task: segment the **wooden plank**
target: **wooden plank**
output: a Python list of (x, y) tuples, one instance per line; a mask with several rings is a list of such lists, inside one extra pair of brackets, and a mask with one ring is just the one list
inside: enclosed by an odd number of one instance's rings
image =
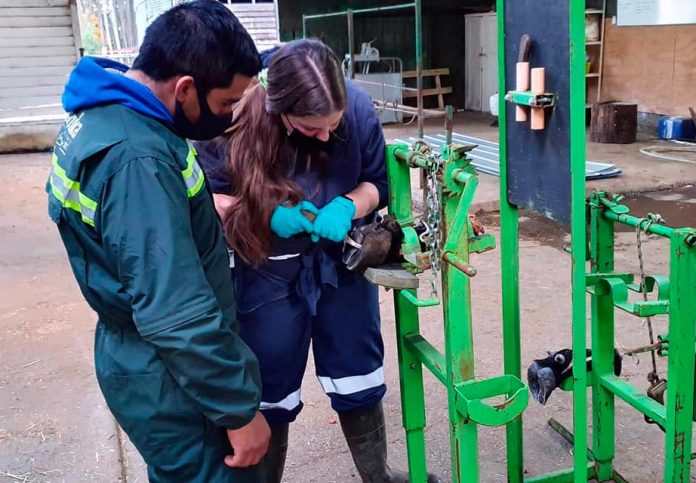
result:
[[(36, 108), (52, 107), (60, 104), (60, 96), (53, 95), (51, 96), (27, 97), (0, 98), (0, 110), (11, 110), (21, 108), (31, 109)], [(0, 115), (4, 115), (1, 111)]]
[[(439, 109), (444, 109), (444, 98), (443, 94), (438, 94), (438, 105)], [(438, 89), (442, 88), (441, 79), (440, 75), (436, 75), (435, 78), (435, 87)]]
[[(11, 76), (0, 76), (0, 88), (19, 87), (25, 88), (43, 86), (61, 86), (65, 84), (68, 78), (68, 73), (54, 75), (28, 76), (18, 74)], [(11, 70), (14, 74), (15, 69)]]
[(10, 38), (0, 39), (0, 44), (2, 48), (9, 47), (19, 47), (24, 48), (29, 47), (52, 46), (56, 47), (61, 46), (67, 46), (74, 47), (74, 37), (40, 37)]
[[(423, 96), (430, 96), (444, 94), (452, 94), (452, 87), (441, 87), (443, 88), (423, 89)], [(403, 98), (417, 98), (417, 92), (413, 91), (404, 91), (403, 94)]]
[(43, 7), (0, 8), (0, 14), (4, 17), (45, 17), (68, 16), (70, 15), (70, 7), (66, 5), (65, 6)]
[(8, 78), (14, 79), (35, 76), (40, 76), (50, 78), (65, 76), (69, 74), (73, 67), (72, 65), (66, 65), (62, 66), (41, 66), (37, 67), (33, 66), (27, 67), (19, 67), (11, 69), (0, 69), (0, 80)]
[(40, 46), (27, 48), (23, 47), (0, 47), (0, 59), (21, 58), (43, 57), (64, 56), (74, 56), (75, 50), (73, 45), (69, 45), (65, 46)]
[(61, 27), (65, 26), (72, 27), (72, 19), (70, 16), (50, 17), (15, 16), (6, 16), (2, 15), (0, 18), (0, 28), (5, 27), (15, 28), (34, 27)]
[(12, 28), (10, 27), (0, 28), (0, 42), (4, 44), (4, 39), (27, 38), (46, 38), (67, 37), (72, 38), (73, 34), (72, 27), (60, 26), (62, 27), (40, 27)]
[(37, 7), (66, 6), (69, 4), (69, 0), (0, 0), (0, 11), (5, 8), (14, 8)]
[(0, 69), (7, 68), (43, 66), (47, 67), (50, 66), (70, 66), (75, 65), (77, 60), (75, 56), (55, 56), (53, 57), (32, 57), (18, 58), (0, 59)]
[[(425, 77), (435, 76), (442, 75), (450, 75), (450, 68), (439, 68), (437, 69), (427, 69), (422, 71), (422, 76)], [(417, 71), (404, 71), (401, 77), (405, 79), (410, 78), (417, 78)]]
[(62, 95), (64, 89), (64, 85), (51, 85), (49, 86), (21, 87), (16, 87), (0, 88), (0, 99), (6, 98), (27, 97), (58, 96)]

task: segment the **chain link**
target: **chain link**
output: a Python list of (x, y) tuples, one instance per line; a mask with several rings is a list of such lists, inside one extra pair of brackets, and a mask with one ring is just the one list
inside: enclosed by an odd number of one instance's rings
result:
[[(636, 236), (640, 275), (640, 285), (643, 301), (648, 301), (646, 281), (646, 276), (644, 266), (644, 261), (642, 247), (642, 232), (645, 231), (647, 233), (651, 225), (656, 223), (660, 224), (664, 223), (663, 218), (658, 214), (649, 213), (647, 217), (640, 219), (636, 227)], [(656, 352), (654, 348), (650, 351), (651, 357), (652, 371), (648, 378), (653, 385), (659, 381), (656, 362)], [(652, 322), (652, 318), (648, 316), (646, 319), (648, 330), (650, 344), (654, 346), (655, 343)], [(646, 223), (643, 229), (643, 223)]]
[(431, 266), (430, 275), (431, 297), (435, 298), (438, 294), (437, 289), (437, 278), (441, 268), (441, 200), (442, 194), (438, 176), (442, 162), (441, 154), (432, 154), (430, 158), (432, 161), (430, 168), (426, 174), (426, 224), (428, 229), (425, 241), (430, 250), (430, 258)]

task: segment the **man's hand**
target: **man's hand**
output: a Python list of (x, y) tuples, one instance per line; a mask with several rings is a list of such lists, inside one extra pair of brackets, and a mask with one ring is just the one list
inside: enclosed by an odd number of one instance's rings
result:
[(233, 449), (234, 454), (225, 457), (225, 464), (234, 468), (239, 468), (251, 466), (259, 463), (266, 453), (268, 448), (271, 435), (271, 431), (262, 413), (258, 411), (252, 421), (245, 426), (235, 430), (227, 430), (228, 439)]
[(227, 218), (229, 215), (229, 209), (232, 204), (234, 199), (232, 196), (221, 194), (213, 194), (213, 197), (215, 208), (223, 223), (225, 223)]

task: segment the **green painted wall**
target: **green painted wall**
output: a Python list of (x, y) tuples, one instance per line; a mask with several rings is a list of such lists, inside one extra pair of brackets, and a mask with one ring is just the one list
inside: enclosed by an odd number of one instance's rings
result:
[[(439, 68), (450, 67), (452, 76), (443, 78), (443, 85), (451, 86), (455, 92), (446, 101), (458, 107), (464, 106), (464, 14), (491, 10), (495, 0), (423, 0), (423, 68)], [(415, 70), (415, 35), (413, 10), (397, 11), (355, 16), (355, 50), (359, 51), (361, 43), (374, 40), (373, 45), (380, 50), (381, 55), (399, 57), (403, 60), (405, 70)], [(323, 13), (406, 3), (405, 1), (335, 0), (316, 1), (300, 0), (278, 0), (281, 39), (285, 41), (302, 37), (302, 14)], [(308, 36), (319, 38), (332, 47), (341, 58), (348, 52), (346, 17), (335, 17), (308, 21)], [(429, 99), (433, 104), (436, 99)]]

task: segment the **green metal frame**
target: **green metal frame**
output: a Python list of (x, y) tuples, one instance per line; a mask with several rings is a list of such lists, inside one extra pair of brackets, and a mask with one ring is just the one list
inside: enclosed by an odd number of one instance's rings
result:
[[(585, 370), (586, 334), (585, 262), (586, 257), (585, 160), (585, 74), (584, 70), (585, 44), (584, 31), (585, 1), (569, 1), (570, 56), (570, 150), (571, 196), (572, 315), (573, 385), (584, 389), (587, 385), (587, 375)], [(519, 209), (508, 201), (507, 140), (506, 95), (499, 95), (500, 162), (501, 261), (504, 267), (502, 278), (504, 368), (506, 374), (521, 377), (519, 262)], [(507, 461), (508, 481), (516, 483), (524, 481), (539, 482), (584, 481), (595, 476), (594, 464), (588, 461), (587, 436), (587, 395), (585, 390), (573, 391), (574, 468), (524, 480), (522, 417), (507, 425)], [(505, 76), (505, 0), (497, 0), (498, 32), (499, 93), (507, 93), (507, 84)], [(514, 103), (532, 102), (519, 96), (510, 95)]]
[[(442, 254), (442, 305), (445, 337), (444, 354), (439, 351), (419, 333), (418, 307), (436, 305), (441, 301), (432, 299), (420, 300), (414, 290), (394, 291), (403, 416), (412, 482), (425, 483), (427, 478), (424, 440), (425, 414), (422, 367), (428, 369), (447, 388), (450, 422), (450, 435), (453, 482), (475, 482), (479, 481), (477, 441), (478, 425), (501, 426), (518, 419), (528, 404), (528, 389), (518, 376), (507, 374), (483, 380), (475, 380), (470, 281), (477, 271), (470, 265), (470, 254), (486, 252), (496, 246), (492, 235), (476, 233), (468, 212), (479, 180), (465, 153), (471, 148), (446, 144), (441, 153), (443, 241)], [(411, 199), (410, 169), (431, 169), (434, 157), (422, 146), (390, 145), (387, 149), (387, 166), (390, 184), (390, 212), (402, 224), (408, 240), (414, 221)], [(497, 404), (485, 401), (503, 395), (504, 402)], [(410, 270), (419, 268), (411, 263)]]
[[(585, 187), (585, 102), (584, 37), (585, 2), (570, 0), (570, 125), (572, 324), (573, 376), (560, 389), (573, 391), (573, 433), (552, 420), (548, 423), (573, 445), (573, 467), (538, 476), (524, 477), (522, 415), (528, 403), (528, 390), (521, 378), (519, 252), (519, 209), (508, 202), (506, 100), (500, 95), (500, 192), (504, 375), (482, 380), (475, 379), (470, 284), (477, 271), (470, 263), (470, 255), (494, 248), (494, 238), (476, 233), (468, 214), (479, 179), (466, 156), (467, 148), (451, 144), (450, 136), (440, 154), (442, 247), (441, 298), (420, 299), (415, 289), (394, 290), (402, 404), (411, 482), (427, 482), (424, 434), (425, 420), (423, 366), (447, 388), (453, 483), (479, 481), (477, 437), (478, 425), (506, 426), (508, 482), (544, 483), (625, 480), (613, 467), (615, 452), (614, 404), (617, 397), (662, 426), (666, 432), (664, 482), (688, 482), (690, 475), (692, 425), (696, 415), (694, 407), (696, 320), (696, 229), (686, 228), (674, 229), (632, 217), (627, 208), (603, 193), (593, 193), (587, 201)], [(660, 335), (660, 355), (668, 358), (669, 388), (664, 406), (614, 374), (614, 316), (616, 308), (639, 317), (669, 314), (669, 333)], [(410, 169), (432, 170), (438, 163), (426, 144), (418, 142), (413, 146), (395, 144), (387, 147), (387, 165), (390, 188), (389, 209), (405, 231), (403, 250), (407, 270), (417, 273), (428, 269), (429, 255), (422, 252), (413, 224)], [(670, 276), (652, 275), (645, 277), (645, 289), (652, 294), (652, 300), (633, 302), (628, 293), (642, 291), (633, 274), (614, 272), (614, 225), (618, 223), (642, 229), (670, 240)], [(444, 324), (444, 354), (420, 334), (418, 309), (442, 304)], [(499, 39), (499, 92), (506, 92), (504, 22), (505, 0), (497, 0)], [(591, 296), (591, 345), (593, 357), (592, 374), (586, 373), (587, 295)], [(516, 103), (538, 102), (526, 94), (512, 93), (509, 100)], [(592, 435), (588, 428), (588, 387), (592, 388)], [(504, 402), (496, 405), (487, 400), (503, 396)]]
[[(628, 291), (641, 292), (640, 284), (631, 283), (633, 278), (614, 271), (614, 232), (616, 223), (646, 228), (645, 220), (628, 215), (628, 209), (600, 191), (590, 196), (590, 248), (591, 272), (587, 278), (587, 290), (592, 299), (592, 333), (593, 365), (591, 386), (593, 390), (593, 451), (599, 481), (606, 481), (614, 478), (613, 461), (615, 454), (614, 402), (617, 397), (665, 428), (665, 455), (664, 482), (690, 482), (691, 445), (694, 410), (694, 375), (696, 327), (696, 230), (689, 228), (674, 229), (660, 225), (647, 225), (647, 231), (668, 240), (670, 248), (669, 278), (662, 276), (646, 276), (646, 289), (656, 297), (648, 302), (627, 303)], [(668, 357), (668, 384), (667, 399), (664, 406), (650, 398), (642, 391), (615, 375), (613, 371), (614, 329), (614, 313), (616, 307), (639, 317), (662, 314), (669, 314), (669, 333), (660, 337), (669, 344), (669, 350), (660, 354)]]

